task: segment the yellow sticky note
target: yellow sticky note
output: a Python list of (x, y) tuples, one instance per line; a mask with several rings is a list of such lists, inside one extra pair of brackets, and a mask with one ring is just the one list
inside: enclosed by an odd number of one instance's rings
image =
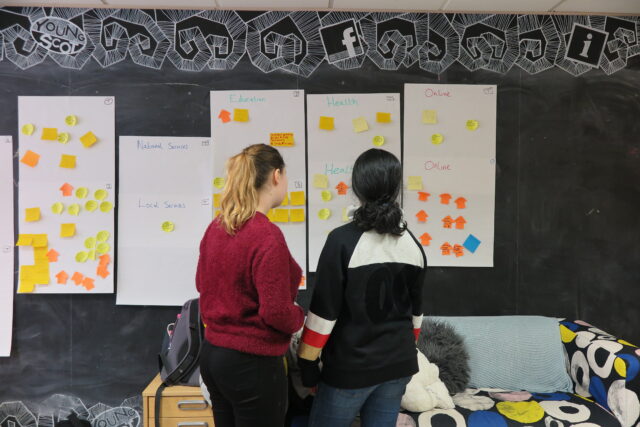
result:
[(275, 209), (271, 209), (267, 212), (267, 216), (268, 218), (271, 222), (275, 222)]
[(33, 237), (32, 246), (35, 248), (44, 247), (48, 245), (48, 235), (46, 234), (34, 234)]
[(28, 222), (35, 222), (40, 220), (40, 210), (39, 206), (34, 208), (29, 208), (25, 209), (25, 221)]
[(354, 132), (358, 133), (366, 131), (369, 129), (368, 124), (365, 118), (363, 117), (359, 117), (357, 118), (352, 120), (352, 121)]
[(304, 191), (294, 191), (290, 193), (290, 197), (291, 205), (296, 206), (301, 206), (305, 204), (305, 198)]
[(342, 210), (342, 218), (341, 218), (343, 222), (349, 222), (350, 220), (348, 213), (348, 209), (347, 207), (343, 207)]
[(292, 222), (304, 222), (305, 218), (305, 210), (303, 209), (291, 209), (290, 213), (291, 221)]
[(33, 134), (35, 130), (35, 126), (32, 124), (26, 124), (22, 126), (21, 131), (23, 134), (28, 135), (28, 136)]
[(65, 224), (61, 224), (60, 233), (60, 237), (71, 237), (75, 236), (76, 228), (74, 223), (67, 223)]
[(287, 209), (275, 209), (274, 218), (275, 218), (275, 222), (289, 222), (289, 210)]
[(287, 194), (285, 194), (285, 196), (283, 200), (280, 205), (281, 206), (285, 206), (289, 205), (289, 198)]
[(213, 184), (216, 188), (220, 189), (224, 188), (225, 182), (225, 178), (219, 177), (217, 177), (213, 180)]
[(332, 195), (331, 191), (327, 190), (323, 190), (321, 193), (321, 197), (323, 201), (327, 202), (331, 200), (332, 199)]
[(422, 176), (409, 176), (408, 178), (407, 189), (410, 190), (422, 190), (423, 188)]
[(60, 163), (59, 167), (65, 168), (72, 169), (76, 167), (76, 156), (74, 155), (69, 155), (63, 154), (61, 157)]
[(318, 215), (319, 219), (324, 220), (326, 220), (330, 218), (331, 214), (331, 210), (326, 208), (325, 208), (318, 210)]
[(90, 131), (79, 138), (81, 142), (84, 147), (88, 148), (95, 144), (98, 140), (98, 138)]
[(216, 210), (214, 216), (215, 217), (219, 216), (221, 214), (221, 210)]
[(391, 113), (379, 112), (377, 112), (376, 115), (376, 121), (380, 123), (390, 123), (391, 121)]
[(322, 174), (314, 174), (313, 181), (313, 186), (316, 188), (327, 188), (328, 186), (328, 178), (326, 175)]
[(247, 109), (234, 109), (233, 116), (233, 120), (239, 122), (248, 122), (249, 120), (249, 110)]
[(41, 140), (44, 140), (57, 141), (58, 135), (57, 128), (43, 128), (42, 131)]
[(294, 133), (270, 133), (270, 146), (287, 147), (294, 146)]
[(29, 234), (20, 234), (16, 243), (16, 246), (31, 246), (33, 241), (33, 235)]
[(215, 208), (219, 208), (221, 204), (221, 193), (217, 193), (213, 195), (213, 204)]
[(319, 120), (319, 128), (323, 130), (333, 130), (334, 128), (334, 118), (332, 117), (321, 116)]
[(422, 113), (422, 123), (427, 124), (434, 124), (438, 123), (437, 116), (437, 111), (435, 110), (423, 110)]
[(475, 131), (479, 126), (479, 122), (476, 120), (471, 119), (466, 121), (466, 128), (471, 131)]

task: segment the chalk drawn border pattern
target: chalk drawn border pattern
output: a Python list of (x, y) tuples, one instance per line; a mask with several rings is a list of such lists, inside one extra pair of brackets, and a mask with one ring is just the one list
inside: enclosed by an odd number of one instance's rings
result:
[[(307, 78), (323, 63), (341, 70), (352, 70), (367, 66), (390, 71), (415, 67), (438, 76), (456, 62), (471, 72), (484, 70), (500, 74), (507, 73), (515, 66), (532, 75), (555, 67), (577, 77), (597, 68), (610, 75), (627, 67), (631, 58), (640, 55), (640, 17), (548, 15), (350, 12), (276, 11), (258, 13), (229, 11), (102, 9), (25, 7), (0, 7), (0, 61), (7, 61), (24, 70), (37, 66), (49, 58), (63, 68), (80, 70), (92, 63), (105, 69), (127, 60), (143, 67), (159, 70), (167, 66), (190, 72), (210, 72), (233, 69), (243, 58), (263, 73), (284, 72)], [(37, 41), (30, 28), (35, 22), (46, 17), (54, 17), (69, 21), (84, 32), (87, 41), (81, 51), (70, 54), (53, 51)], [(565, 57), (574, 23), (609, 34), (597, 67), (592, 67)], [(319, 30), (348, 21), (355, 23), (362, 47), (355, 56), (341, 55), (329, 62)]]

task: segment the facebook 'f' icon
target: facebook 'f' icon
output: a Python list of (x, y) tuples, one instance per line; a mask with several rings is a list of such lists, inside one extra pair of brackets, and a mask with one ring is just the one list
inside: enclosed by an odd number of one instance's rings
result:
[(321, 37), (327, 54), (328, 63), (333, 63), (350, 58), (354, 58), (364, 53), (361, 37), (359, 34), (354, 20), (349, 20), (333, 25), (320, 28)]

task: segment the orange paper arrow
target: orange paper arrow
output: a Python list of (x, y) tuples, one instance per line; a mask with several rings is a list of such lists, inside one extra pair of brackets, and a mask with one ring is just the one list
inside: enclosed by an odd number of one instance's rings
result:
[(62, 192), (62, 196), (71, 196), (73, 192), (74, 187), (70, 184), (69, 183), (65, 183), (58, 189)]
[(446, 256), (451, 254), (451, 249), (452, 249), (451, 245), (447, 242), (446, 242), (441, 245), (440, 250), (442, 251), (442, 255), (444, 255)]
[(458, 209), (462, 209), (466, 208), (466, 204), (467, 200), (463, 197), (458, 197), (454, 202), (457, 206)]
[(85, 289), (89, 291), (95, 288), (94, 281), (94, 279), (87, 277), (85, 277), (82, 281), (82, 286), (86, 288)]
[(430, 195), (430, 193), (426, 192), (418, 192), (418, 197), (420, 201), (427, 201)]
[(57, 279), (57, 283), (60, 284), (67, 284), (68, 276), (68, 275), (65, 271), (61, 271), (55, 276)]
[(421, 243), (424, 246), (429, 246), (432, 239), (432, 238), (429, 233), (424, 232), (420, 237)]
[(455, 244), (453, 248), (453, 251), (456, 257), (460, 257), (464, 255), (464, 249), (462, 245), (456, 244)]
[(227, 122), (231, 121), (231, 117), (230, 119), (231, 114), (229, 111), (222, 109), (219, 114), (218, 117), (223, 123), (227, 123)]
[(428, 217), (428, 215), (424, 210), (420, 210), (416, 215), (417, 218), (419, 222), (426, 222)]
[(450, 216), (446, 216), (446, 217), (442, 219), (443, 225), (444, 228), (449, 229), (452, 227), (453, 220)]
[(334, 188), (336, 188), (338, 195), (346, 195), (349, 187), (343, 182), (341, 182)]
[(456, 223), (456, 229), (464, 229), (465, 225), (467, 221), (461, 216), (457, 217), (454, 222)]
[(443, 204), (448, 205), (452, 197), (451, 195), (447, 193), (442, 193), (444, 194), (440, 194), (440, 203)]
[(102, 264), (97, 267), (97, 269), (96, 274), (104, 279), (106, 279), (110, 273), (109, 272), (106, 265), (102, 265)]
[(84, 279), (84, 275), (78, 272), (75, 272), (71, 278), (71, 279), (76, 285), (80, 285), (81, 284), (83, 279)]
[(53, 249), (50, 249), (47, 253), (46, 255), (50, 263), (51, 262), (57, 262), (58, 260), (59, 253)]
[(108, 254), (104, 254), (99, 257), (99, 265), (103, 265), (105, 266), (109, 264), (110, 262), (110, 257)]

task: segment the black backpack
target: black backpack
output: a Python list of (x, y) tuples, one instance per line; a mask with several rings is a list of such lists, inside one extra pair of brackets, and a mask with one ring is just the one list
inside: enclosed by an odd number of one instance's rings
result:
[(204, 337), (204, 328), (200, 318), (199, 299), (191, 299), (184, 304), (174, 323), (169, 324), (164, 335), (162, 346), (159, 356), (159, 367), (162, 384), (157, 388), (155, 404), (155, 415), (156, 427), (160, 427), (159, 420), (161, 395), (166, 386), (178, 385), (199, 386), (200, 371), (199, 366), (199, 357)]

